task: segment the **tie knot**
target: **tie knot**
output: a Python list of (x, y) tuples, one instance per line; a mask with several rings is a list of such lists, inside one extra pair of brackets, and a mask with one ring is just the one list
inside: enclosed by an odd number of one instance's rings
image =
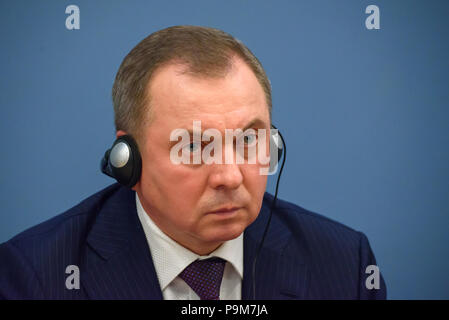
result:
[(179, 276), (185, 281), (200, 298), (202, 300), (219, 300), (220, 288), (226, 261), (220, 258), (211, 258), (203, 260), (197, 260), (193, 262), (182, 271)]

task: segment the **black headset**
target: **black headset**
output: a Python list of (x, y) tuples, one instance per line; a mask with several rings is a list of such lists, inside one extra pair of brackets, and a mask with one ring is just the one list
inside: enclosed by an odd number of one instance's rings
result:
[(122, 135), (116, 139), (111, 148), (106, 151), (101, 161), (101, 171), (105, 174), (117, 180), (121, 184), (127, 187), (131, 188), (139, 181), (141, 174), (142, 161), (138, 146), (134, 138), (130, 135)]
[[(121, 184), (127, 187), (131, 188), (139, 181), (141, 174), (142, 163), (140, 154), (137, 143), (131, 135), (124, 135), (117, 138), (110, 149), (106, 151), (101, 161), (101, 171), (105, 174), (115, 179)], [(276, 184), (274, 198), (270, 208), (268, 221), (263, 234), (262, 239), (257, 249), (253, 263), (252, 273), (253, 283), (253, 299), (256, 300), (256, 289), (255, 278), (257, 259), (263, 246), (264, 240), (269, 228), (273, 210), (276, 204), (279, 184), (286, 157), (286, 144), (279, 130), (273, 124), (271, 127), (277, 131), (270, 131), (270, 159), (276, 158), (272, 155), (277, 151), (277, 161), (270, 160), (269, 173), (274, 173), (283, 154), (284, 155)]]
[[(105, 174), (117, 180), (121, 184), (127, 187), (131, 188), (139, 181), (141, 174), (142, 161), (138, 146), (134, 138), (130, 135), (124, 135), (117, 138), (110, 149), (106, 151), (101, 161), (101, 171)], [(270, 132), (270, 151), (271, 159), (275, 158), (274, 154), (277, 148), (277, 161), (270, 161), (269, 173), (274, 173), (281, 158), (283, 153), (285, 143), (281, 135), (275, 126), (271, 127), (277, 131)]]

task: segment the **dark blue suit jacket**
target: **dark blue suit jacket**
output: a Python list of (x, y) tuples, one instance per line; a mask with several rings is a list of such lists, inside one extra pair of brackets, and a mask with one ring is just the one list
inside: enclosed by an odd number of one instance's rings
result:
[[(0, 245), (0, 297), (4, 299), (163, 299), (144, 232), (137, 215), (134, 191), (114, 183), (66, 212), (28, 230)], [(256, 272), (256, 299), (386, 299), (386, 288), (382, 276), (380, 280), (380, 289), (366, 289), (365, 282), (368, 275), (365, 271), (367, 265), (375, 265), (376, 261), (365, 235), (329, 219), (288, 202), (278, 200), (264, 245), (259, 257)], [(244, 231), (244, 275), (242, 287), (242, 299), (252, 299), (252, 264), (257, 246), (261, 239), (268, 218), (269, 208), (274, 197), (266, 192), (259, 218)], [(78, 265), (80, 273), (80, 289), (67, 289), (65, 283), (68, 276), (65, 272), (68, 265)]]

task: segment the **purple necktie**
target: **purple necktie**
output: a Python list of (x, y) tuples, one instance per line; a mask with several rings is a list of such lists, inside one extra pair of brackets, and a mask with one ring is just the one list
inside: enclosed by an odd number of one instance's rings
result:
[(200, 298), (202, 300), (219, 300), (220, 288), (226, 261), (220, 258), (211, 258), (203, 260), (197, 260), (193, 262), (181, 272), (179, 276), (187, 283)]

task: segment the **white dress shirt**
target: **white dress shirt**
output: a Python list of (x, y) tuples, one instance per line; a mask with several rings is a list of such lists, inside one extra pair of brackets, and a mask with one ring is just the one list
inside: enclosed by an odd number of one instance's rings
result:
[(145, 211), (136, 192), (136, 200), (137, 212), (145, 234), (151, 252), (152, 258), (163, 296), (164, 300), (200, 300), (199, 296), (178, 275), (191, 263), (198, 259), (205, 259), (213, 257), (219, 257), (226, 261), (223, 277), (220, 289), (220, 300), (241, 300), (241, 290), (243, 275), (243, 232), (239, 237), (225, 242), (218, 248), (207, 256), (201, 256), (194, 253), (176, 242), (163, 232), (162, 232)]

